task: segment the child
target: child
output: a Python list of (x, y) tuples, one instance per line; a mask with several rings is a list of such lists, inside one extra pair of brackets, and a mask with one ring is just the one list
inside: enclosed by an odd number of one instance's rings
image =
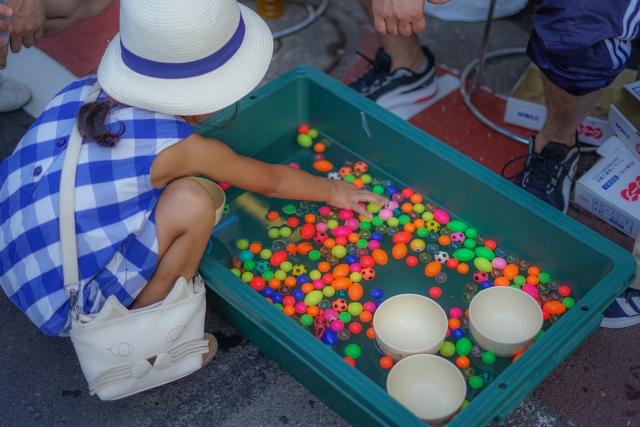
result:
[[(141, 308), (165, 299), (179, 277), (192, 278), (214, 226), (216, 205), (203, 185), (188, 177), (201, 175), (271, 197), (320, 201), (370, 216), (358, 202), (386, 203), (385, 199), (347, 182), (319, 178), (285, 165), (271, 165), (237, 155), (222, 142), (197, 135), (190, 126), (245, 97), (262, 79), (272, 56), (272, 37), (266, 24), (252, 11), (233, 0), (218, 0), (214, 2), (155, 0), (122, 0), (120, 32), (110, 43), (96, 74), (79, 80), (62, 90), (51, 102), (0, 168), (0, 285), (12, 301), (47, 335), (68, 336), (70, 325), (68, 294), (63, 288), (58, 208), (61, 169), (68, 140), (75, 121), (84, 141), (77, 170), (75, 211), (81, 288), (77, 310), (86, 314), (99, 312), (108, 297), (114, 294), (126, 308)], [(96, 102), (83, 104), (96, 81), (103, 87)]]

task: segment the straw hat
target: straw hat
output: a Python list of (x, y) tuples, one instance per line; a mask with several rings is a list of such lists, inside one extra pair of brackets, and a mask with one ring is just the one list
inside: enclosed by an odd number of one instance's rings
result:
[(254, 89), (262, 79), (269, 65), (273, 50), (273, 41), (271, 33), (265, 22), (254, 12), (233, 0), (121, 0), (120, 5), (120, 31), (110, 43), (98, 68), (98, 79), (102, 87), (110, 96), (127, 105), (172, 115), (197, 115), (215, 112), (235, 103)]

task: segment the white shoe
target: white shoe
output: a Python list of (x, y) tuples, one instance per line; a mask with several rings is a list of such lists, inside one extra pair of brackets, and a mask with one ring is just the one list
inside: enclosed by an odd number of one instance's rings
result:
[(16, 110), (21, 108), (29, 102), (31, 98), (31, 92), (27, 86), (13, 80), (0, 78), (0, 113)]

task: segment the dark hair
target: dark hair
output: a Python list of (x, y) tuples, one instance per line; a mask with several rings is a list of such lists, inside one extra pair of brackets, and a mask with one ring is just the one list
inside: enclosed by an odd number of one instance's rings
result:
[(87, 139), (95, 142), (104, 147), (112, 147), (116, 145), (125, 131), (125, 124), (119, 121), (117, 124), (118, 128), (117, 132), (113, 132), (111, 128), (116, 127), (113, 125), (107, 127), (106, 120), (112, 110), (118, 107), (120, 103), (109, 97), (106, 101), (88, 103), (84, 104), (79, 110), (77, 116), (77, 123), (79, 132), (83, 139)]

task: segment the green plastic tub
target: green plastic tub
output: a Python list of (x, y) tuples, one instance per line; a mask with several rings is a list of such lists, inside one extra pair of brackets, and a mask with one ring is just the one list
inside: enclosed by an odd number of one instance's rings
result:
[[(636, 268), (635, 259), (627, 252), (427, 134), (383, 109), (317, 70), (309, 67), (299, 67), (261, 88), (240, 103), (238, 114), (229, 128), (216, 128), (235, 113), (227, 110), (215, 116), (198, 132), (222, 140), (238, 153), (274, 163), (297, 162), (309, 171), (314, 152), (295, 143), (297, 125), (308, 123), (335, 142), (324, 154), (335, 164), (347, 158), (367, 161), (372, 175), (389, 178), (399, 187), (409, 186), (507, 248), (570, 286), (579, 301), (515, 363), (500, 358), (495, 365), (481, 367), (495, 373), (498, 377), (479, 392), (470, 390), (471, 403), (448, 425), (455, 426), (485, 425), (492, 420), (500, 422), (546, 377), (599, 326), (603, 311), (633, 279)], [(287, 202), (267, 198), (232, 188), (226, 192), (230, 210), (215, 229), (208, 249), (201, 263), (202, 276), (210, 289), (210, 307), (230, 324), (351, 424), (364, 426), (379, 425), (407, 426), (424, 424), (385, 392), (386, 372), (377, 365), (380, 355), (362, 333), (348, 341), (362, 344), (363, 350), (356, 370), (341, 359), (344, 341), (333, 351), (273, 306), (229, 271), (237, 238), (270, 242), (266, 232), (270, 224), (264, 217), (269, 210), (280, 210)], [(384, 287), (385, 297), (410, 292), (426, 295), (434, 282), (423, 275), (423, 267), (409, 268), (403, 262), (391, 259), (388, 265), (378, 269), (376, 279), (365, 286), (365, 296), (372, 286)], [(453, 272), (442, 286), (444, 296), (436, 300), (446, 309), (455, 305), (462, 307), (462, 285), (470, 279)], [(297, 232), (285, 242), (300, 241)]]

